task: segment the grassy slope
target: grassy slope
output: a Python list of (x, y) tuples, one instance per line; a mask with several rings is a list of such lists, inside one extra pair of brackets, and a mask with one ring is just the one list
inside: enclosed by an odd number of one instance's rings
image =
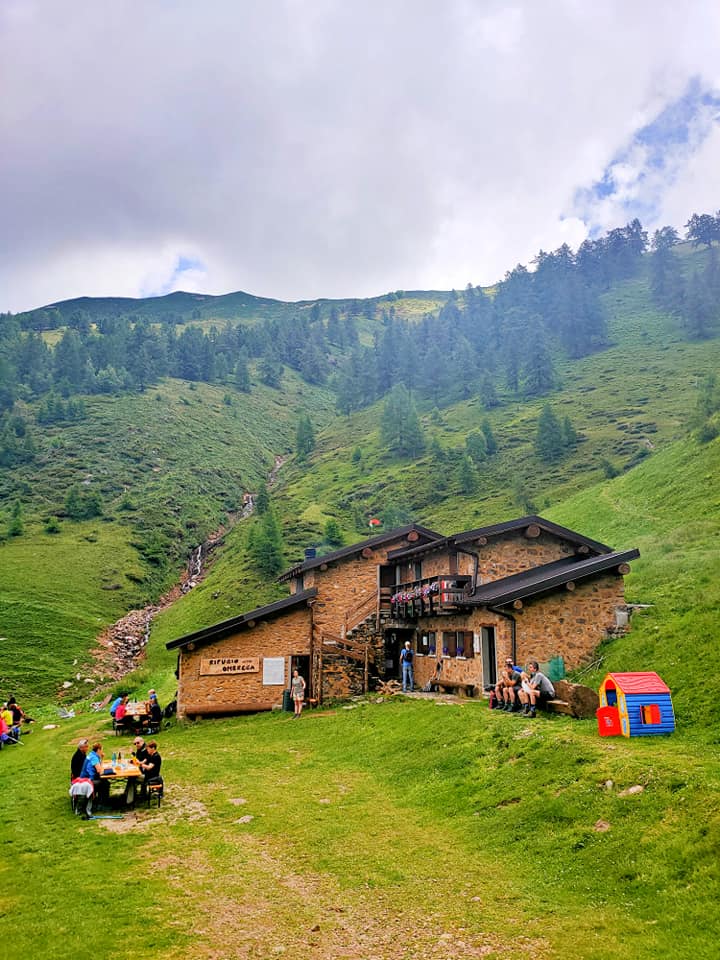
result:
[[(565, 390), (550, 397), (522, 402), (506, 395), (501, 406), (487, 414), (476, 397), (442, 410), (439, 425), (427, 413), (423, 418), (427, 441), (436, 436), (444, 448), (462, 449), (467, 433), (478, 429), (487, 415), (500, 446), (499, 454), (482, 466), (477, 493), (461, 496), (455, 479), (427, 455), (413, 462), (388, 458), (380, 443), (378, 426), (382, 403), (348, 418), (337, 418), (325, 429), (308, 471), (288, 471), (283, 496), (286, 510), (304, 522), (308, 542), (324, 519), (335, 515), (351, 540), (363, 531), (353, 527), (352, 505), (359, 502), (368, 518), (390, 500), (409, 509), (414, 519), (447, 532), (501, 520), (519, 512), (514, 488), (517, 484), (541, 511), (602, 479), (604, 459), (623, 470), (650, 452), (684, 436), (696, 402), (698, 378), (716, 369), (720, 362), (720, 339), (693, 344), (682, 340), (669, 321), (649, 307), (647, 277), (615, 286), (605, 297), (612, 348), (574, 362), (558, 364)], [(559, 416), (569, 415), (582, 440), (573, 456), (550, 468), (539, 463), (532, 450), (538, 414), (548, 399)], [(362, 463), (353, 465), (350, 454), (360, 447)]]
[[(44, 698), (82, 669), (94, 635), (128, 609), (151, 600), (176, 577), (190, 548), (205, 539), (227, 513), (240, 507), (244, 490), (255, 490), (268, 474), (276, 454), (287, 452), (293, 443), (298, 408), (306, 408), (320, 424), (329, 416), (330, 396), (287, 375), (282, 393), (256, 385), (249, 396), (234, 393), (231, 407), (223, 402), (224, 390), (206, 385), (169, 381), (143, 395), (88, 400), (89, 418), (80, 424), (49, 428), (43, 435), (40, 456), (31, 469), (18, 469), (3, 478), (6, 503), (22, 498), (25, 518), (25, 535), (0, 543), (0, 574), (4, 586), (0, 598), (0, 678), (7, 693)], [(89, 523), (62, 522), (60, 534), (46, 535), (41, 520), (62, 507), (68, 487), (85, 481), (103, 493), (105, 516)], [(134, 545), (155, 542), (173, 562), (159, 565), (145, 562)], [(75, 687), (89, 694), (92, 687), (81, 682)]]
[(604, 659), (600, 670), (587, 678), (594, 685), (608, 669), (627, 670), (656, 669), (672, 688), (679, 724), (694, 726), (717, 743), (720, 705), (715, 697), (699, 696), (698, 676), (715, 674), (716, 650), (713, 641), (720, 602), (720, 585), (716, 576), (720, 565), (720, 488), (720, 439), (703, 446), (686, 439), (659, 453), (627, 475), (584, 492), (549, 512), (550, 518), (620, 547), (638, 545), (642, 553), (626, 583), (626, 594), (631, 601), (653, 604), (651, 609), (635, 616), (629, 637), (605, 643), (599, 652)]
[[(718, 709), (697, 691), (697, 677), (709, 675), (717, 606), (718, 440), (701, 448), (682, 435), (694, 401), (693, 377), (717, 363), (718, 341), (698, 346), (660, 343), (652, 314), (642, 315), (642, 283), (618, 290), (617, 349), (583, 361), (586, 371), (563, 400), (575, 398), (588, 439), (575, 457), (550, 474), (547, 515), (618, 547), (639, 545), (643, 553), (627, 582), (628, 599), (655, 605), (634, 619), (632, 633), (603, 647), (603, 668), (628, 669), (656, 668), (673, 688), (679, 730), (670, 739), (599, 739), (594, 722), (544, 717), (534, 725), (488, 712), (476, 703), (454, 708), (399, 702), (291, 721), (266, 715), (173, 728), (161, 737), (169, 786), (167, 805), (148, 831), (115, 835), (71, 820), (62, 790), (72, 738), (107, 727), (107, 720), (80, 717), (57, 731), (37, 732), (24, 747), (2, 752), (14, 774), (0, 835), (10, 853), (0, 868), (8, 909), (0, 919), (0, 935), (22, 954), (46, 958), (90, 955), (78, 917), (92, 898), (98, 916), (117, 916), (117, 875), (124, 875), (122, 918), (134, 954), (152, 949), (169, 957), (263, 956), (310, 950), (317, 956), (440, 957), (451, 955), (510, 957), (530, 948), (536, 957), (575, 956), (586, 959), (714, 956), (719, 931), (717, 852), (720, 835), (720, 780), (712, 747), (717, 741)], [(350, 527), (339, 501), (348, 485), (386, 483), (370, 411), (323, 434), (312, 472), (303, 481), (290, 465), (280, 503), (291, 523), (301, 517), (297, 540), (336, 512)], [(243, 525), (235, 529), (209, 579), (158, 622), (147, 662), (152, 675), (169, 691), (173, 679), (162, 641), (227, 615), (252, 592), (241, 564)], [(420, 518), (446, 531), (475, 522), (475, 500), (419, 498)], [(640, 466), (613, 481), (597, 484), (599, 456), (625, 463), (628, 432), (634, 446), (650, 438), (656, 449)], [(483, 523), (514, 513), (500, 476), (478, 511)], [(519, 439), (511, 460), (523, 460), (526, 416), (518, 406), (514, 426), (501, 427), (506, 408), (494, 414), (499, 439)], [(409, 489), (423, 478), (432, 493), (433, 470), (391, 464), (389, 494), (406, 474)], [(466, 405), (443, 413), (448, 436), (459, 444), (469, 428)], [(363, 468), (351, 477), (348, 453), (360, 442), (366, 452)], [(123, 955), (114, 943), (91, 947), (94, 957)], [(623, 798), (622, 790), (642, 785), (643, 793)], [(616, 405), (623, 398), (614, 422), (602, 412)], [(538, 466), (526, 455), (529, 478)], [(25, 883), (11, 882), (19, 866)]]
[[(598, 739), (593, 722), (544, 717), (534, 723), (490, 712), (479, 702), (456, 706), (397, 701), (309, 715), (296, 724), (286, 715), (268, 715), (173, 727), (160, 736), (168, 794), (160, 813), (140, 811), (137, 820), (82, 823), (71, 817), (65, 792), (67, 760), (77, 736), (107, 733), (108, 718), (91, 716), (64, 723), (61, 729), (35, 732), (25, 746), (4, 750), (1, 759), (13, 773), (13, 789), (5, 793), (0, 838), (7, 855), (0, 863), (4, 895), (0, 935), (20, 955), (41, 958), (123, 958), (151, 952), (174, 958), (263, 957), (309, 951), (316, 957), (444, 958), (451, 956), (510, 958), (529, 951), (538, 958), (580, 957), (584, 960), (609, 960), (621, 954), (639, 960), (712, 956), (720, 928), (715, 907), (720, 890), (715, 853), (720, 836), (720, 785), (716, 761), (686, 730), (667, 740)], [(122, 926), (122, 942), (108, 936), (88, 941), (87, 925), (79, 922), (90, 901), (97, 926)], [(640, 794), (621, 796), (624, 789), (643, 786)], [(108, 750), (120, 742), (105, 736)]]

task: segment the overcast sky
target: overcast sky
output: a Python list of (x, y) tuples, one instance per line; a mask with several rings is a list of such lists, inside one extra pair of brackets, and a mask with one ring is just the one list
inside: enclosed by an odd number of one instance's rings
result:
[(144, 0), (0, 0), (0, 309), (17, 311), (81, 295), (146, 296), (178, 289), (218, 293), (240, 290), (281, 299), (378, 295), (394, 289), (447, 288), (495, 282), (515, 265), (567, 241), (574, 249), (584, 238), (640, 216), (646, 226), (683, 225), (691, 213), (720, 209), (720, 2), (714, 0), (517, 0)]

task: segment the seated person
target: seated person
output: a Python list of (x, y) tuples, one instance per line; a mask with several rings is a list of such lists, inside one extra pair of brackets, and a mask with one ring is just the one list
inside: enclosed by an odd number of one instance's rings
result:
[(124, 726), (133, 718), (127, 716), (127, 706), (129, 698), (127, 695), (124, 695), (116, 707), (114, 717), (115, 725)]
[(82, 772), (89, 749), (89, 740), (85, 738), (78, 741), (78, 746), (71, 759), (71, 765), (70, 772), (71, 782), (81, 777)]
[(519, 709), (519, 703), (517, 696), (521, 681), (521, 672), (518, 668), (514, 666), (511, 658), (506, 658), (505, 662), (500, 672), (495, 688), (495, 709), (513, 709), (517, 705)]
[(539, 671), (539, 665), (537, 661), (529, 661), (527, 673), (523, 677), (520, 693), (520, 699), (524, 705), (523, 714), (535, 718), (537, 705), (541, 707), (549, 700), (554, 698), (555, 692), (553, 685), (547, 677)]
[(110, 716), (114, 719), (116, 714), (117, 707), (121, 702), (124, 696), (120, 695), (121, 696), (116, 697), (112, 703), (109, 709)]
[(147, 747), (144, 740), (141, 736), (136, 736), (134, 742), (134, 748), (132, 755), (135, 761), (138, 765), (147, 759), (148, 755)]
[(162, 722), (163, 712), (159, 705), (157, 698), (150, 701), (149, 716), (149, 726), (158, 730), (159, 730)]
[(79, 778), (92, 780), (95, 791), (101, 804), (107, 804), (109, 800), (109, 781), (101, 779), (104, 763), (102, 746), (100, 742), (93, 744), (92, 748), (87, 755)]
[(139, 763), (139, 767), (143, 771), (144, 775), (141, 792), (141, 799), (147, 795), (147, 786), (153, 783), (158, 783), (162, 784), (162, 778), (160, 774), (162, 762), (162, 758), (157, 750), (157, 744), (153, 739), (147, 743), (147, 758)]
[(9, 708), (7, 703), (4, 703), (0, 713), (6, 729), (5, 737), (12, 742), (16, 742), (18, 738), (15, 732), (13, 732), (13, 715)]
[(12, 712), (15, 725), (19, 727), (23, 722), (28, 724), (36, 722), (35, 720), (27, 715), (17, 702), (15, 697), (10, 697), (8, 701), (8, 707)]

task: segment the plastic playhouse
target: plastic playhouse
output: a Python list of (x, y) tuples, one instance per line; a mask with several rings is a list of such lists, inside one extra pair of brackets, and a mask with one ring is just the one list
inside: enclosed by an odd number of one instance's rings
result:
[(655, 672), (638, 672), (634, 673), (611, 673), (606, 676), (599, 689), (600, 706), (596, 712), (599, 736), (645, 736), (671, 733), (676, 728), (670, 689)]

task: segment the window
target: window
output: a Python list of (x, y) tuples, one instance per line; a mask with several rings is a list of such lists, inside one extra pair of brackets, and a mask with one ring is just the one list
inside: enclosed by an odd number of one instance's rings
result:
[(430, 631), (427, 633), (428, 641), (428, 655), (434, 656), (436, 653), (436, 631)]
[(429, 642), (430, 634), (428, 633), (419, 633), (417, 640), (417, 651), (418, 655), (428, 655), (430, 651), (430, 640)]
[(661, 723), (660, 708), (658, 704), (641, 705), (641, 722), (644, 724), (657, 724)]
[(445, 630), (442, 634), (442, 652), (443, 656), (454, 657), (457, 655), (457, 634), (455, 631), (449, 632)]
[(442, 635), (442, 642), (443, 646), (442, 650), (443, 656), (452, 657), (474, 658), (473, 637), (472, 631), (445, 631)]

